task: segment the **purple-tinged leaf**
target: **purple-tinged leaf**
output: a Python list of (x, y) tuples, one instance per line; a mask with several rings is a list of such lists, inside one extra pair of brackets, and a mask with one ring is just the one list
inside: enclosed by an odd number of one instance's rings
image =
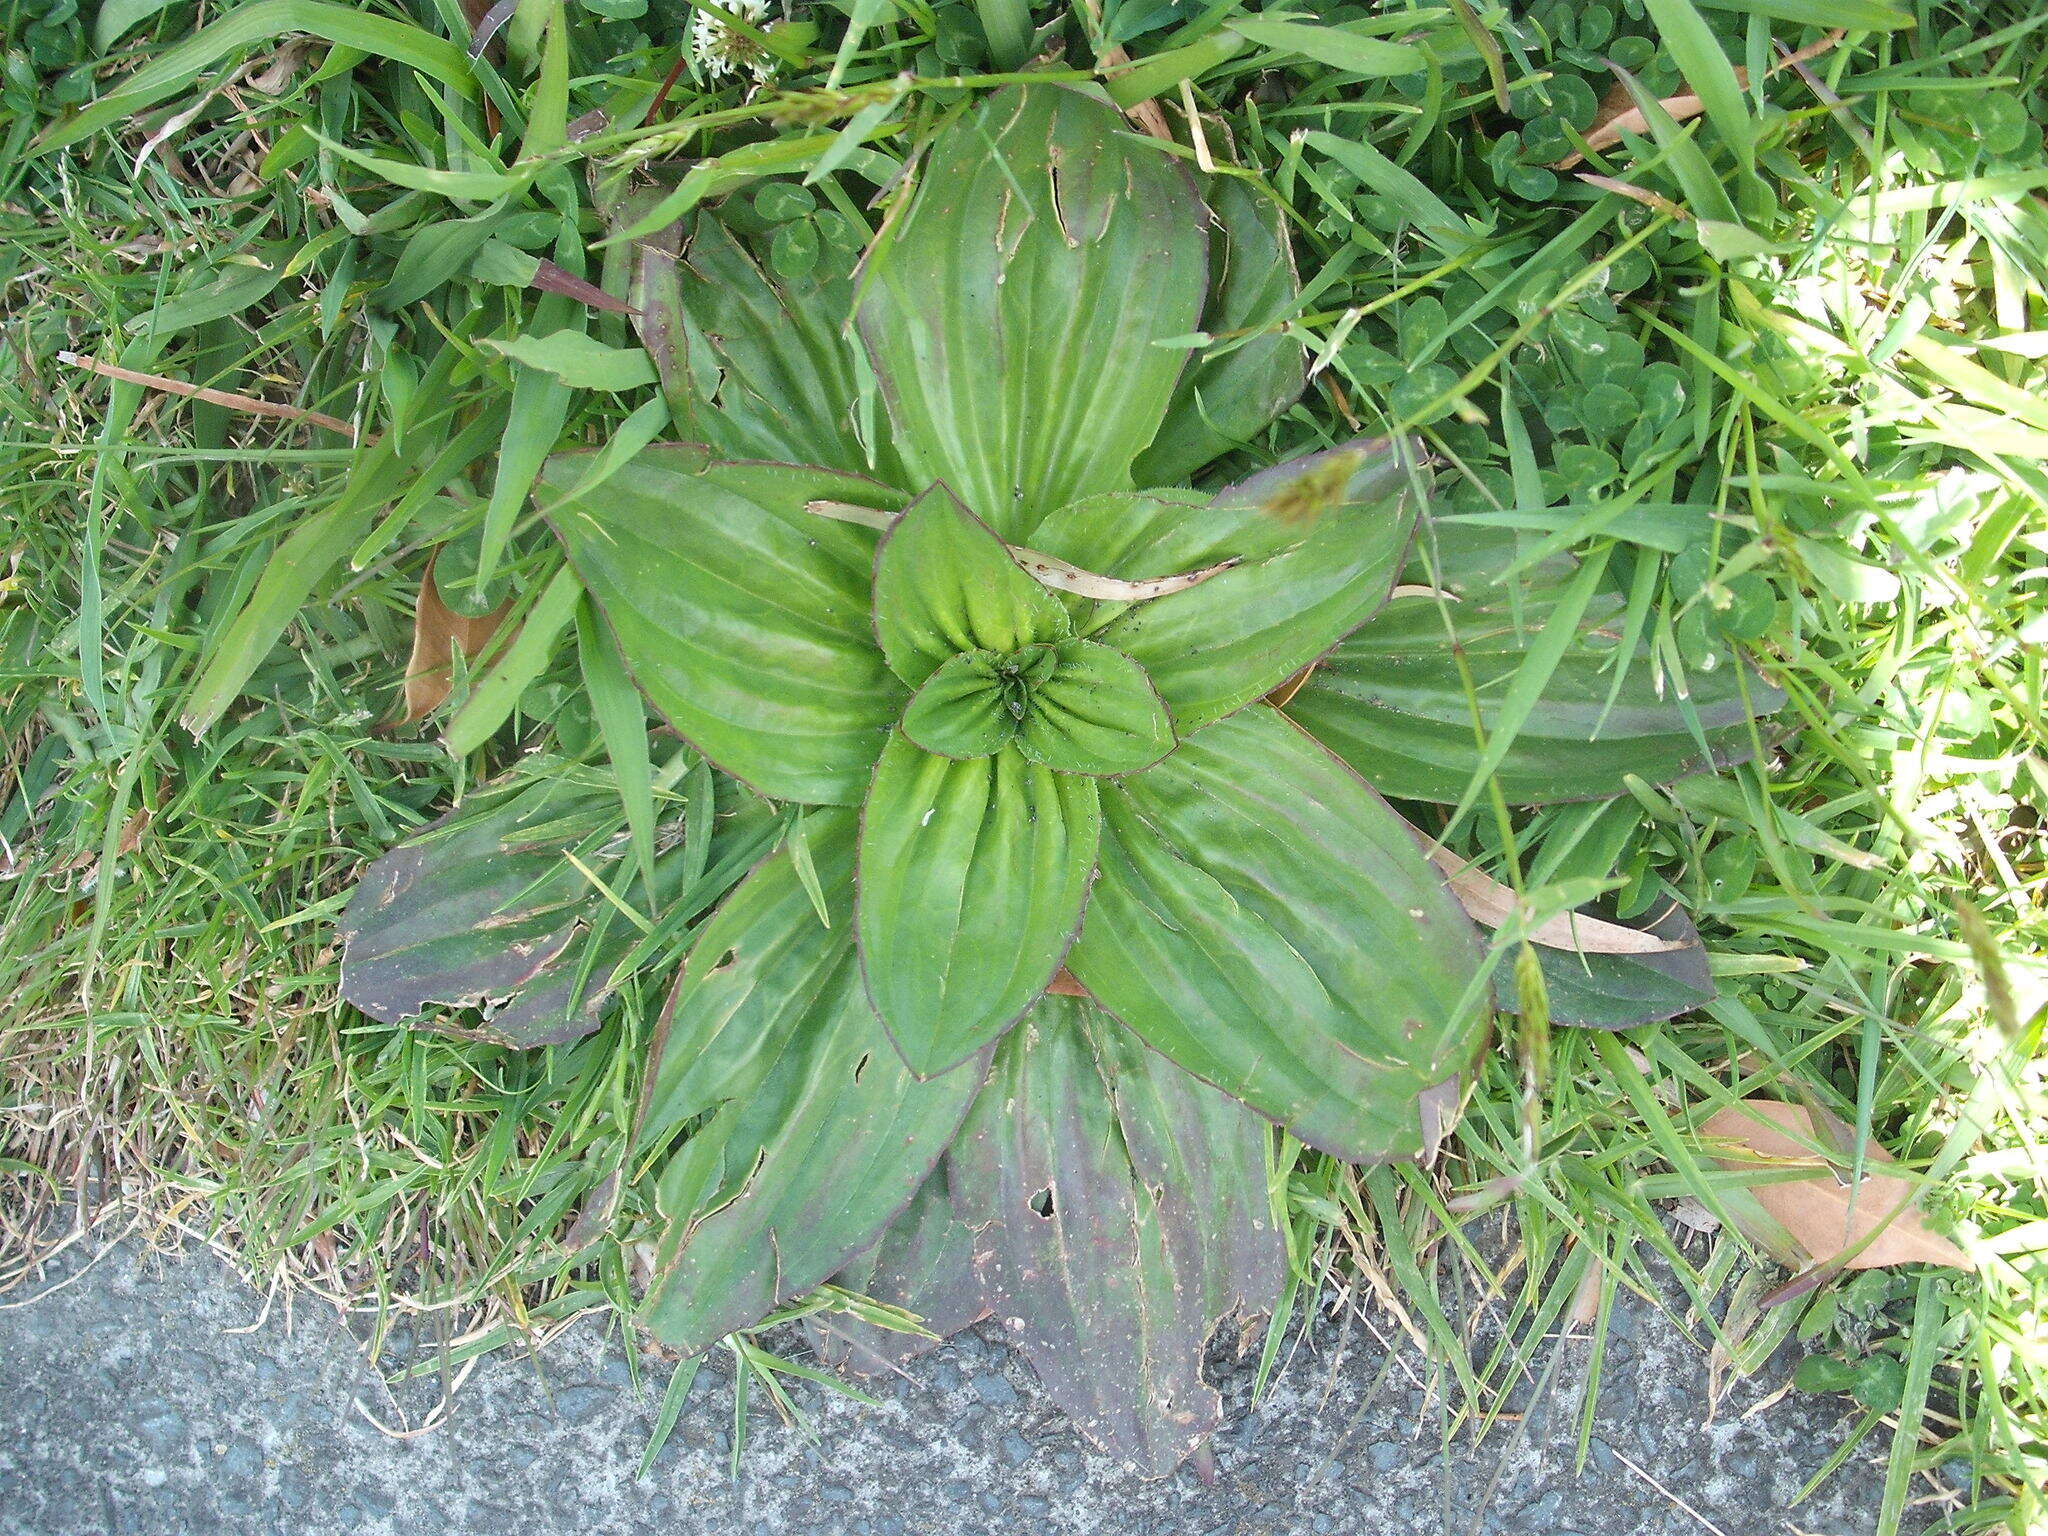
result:
[(1165, 1475), (1199, 1447), (1221, 1422), (1220, 1400), (1200, 1374), (1207, 1340), (1218, 1323), (1270, 1311), (1284, 1276), (1282, 1248), (1266, 1188), (1263, 1126), (1243, 1108), (1146, 1050), (1088, 1002), (1047, 997), (998, 1048), (995, 1066), (948, 1162), (954, 1206), (975, 1234), (975, 1264), (988, 1310), (1026, 1357), (1051, 1396), (1098, 1446), (1152, 1476)]
[[(479, 790), (469, 802), (371, 864), (341, 917), (342, 994), (355, 1007), (386, 1023), (422, 1022), (437, 1030), (524, 1048), (563, 1042), (594, 1031), (612, 994), (612, 973), (639, 933), (616, 915), (567, 854), (575, 852), (587, 868), (603, 876), (619, 868), (626, 845), (616, 791), (563, 777), (538, 780), (529, 775)], [(767, 810), (741, 791), (726, 808), (734, 812), (713, 839), (731, 852), (766, 830)], [(674, 900), (702, 868), (683, 846), (670, 846), (656, 860), (657, 899)], [(480, 1023), (449, 1015), (480, 1008)]]
[(611, 313), (638, 314), (632, 306), (585, 279), (575, 276), (550, 260), (540, 259), (529, 285), (537, 290), (566, 296), (595, 309)]
[(824, 1364), (868, 1374), (892, 1371), (988, 1314), (974, 1266), (975, 1235), (955, 1214), (944, 1164), (928, 1179), (909, 1208), (892, 1223), (875, 1247), (833, 1278), (839, 1286), (915, 1315), (923, 1325), (922, 1333), (887, 1328), (840, 1312), (817, 1314), (804, 1320), (806, 1331)]
[[(1716, 992), (1705, 949), (1691, 918), (1677, 901), (1662, 901), (1653, 913), (1625, 924), (1683, 947), (1644, 953), (1584, 953), (1547, 946), (1533, 946), (1544, 980), (1553, 1024), (1618, 1029), (1665, 1020), (1713, 1002)], [(1497, 979), (1502, 998), (1514, 998), (1511, 954), (1503, 957)], [(1586, 915), (1612, 924), (1615, 920), (1603, 905), (1582, 908)]]

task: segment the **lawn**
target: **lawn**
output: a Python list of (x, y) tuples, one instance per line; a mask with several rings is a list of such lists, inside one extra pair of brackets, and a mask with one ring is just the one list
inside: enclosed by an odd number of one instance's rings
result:
[[(630, 1146), (662, 1000), (701, 915), (794, 818), (712, 834), (710, 766), (645, 720), (529, 495), (550, 452), (678, 433), (624, 308), (631, 245), (607, 240), (597, 200), (635, 167), (695, 161), (667, 213), (711, 207), (799, 287), (868, 242), (904, 163), (949, 114), (1025, 70), (1103, 84), (1137, 130), (1243, 167), (1285, 207), (1303, 292), (1239, 334), (1183, 338), (1201, 352), (1284, 332), (1309, 350), (1309, 392), (1210, 481), (1391, 425), (1418, 433), (1438, 460), (1435, 511), (1516, 533), (1524, 563), (1572, 553), (1660, 677), (1784, 692), (1737, 767), (1600, 801), (1419, 819), (1540, 914), (1603, 896), (1625, 917), (1677, 895), (1704, 935), (1716, 996), (1674, 1020), (1619, 1032), (1555, 1027), (1527, 970), (1436, 1165), (1359, 1168), (1278, 1139), (1271, 1181), (1287, 1220), (1292, 1280), (1267, 1348), (1336, 1295), (1387, 1308), (1437, 1359), (1453, 1428), (1484, 1427), (1573, 1331), (1599, 1349), (1614, 1298), (1673, 1274), (1691, 1303), (1669, 1317), (1738, 1374), (1797, 1339), (1800, 1388), (1853, 1393), (1860, 1441), (1889, 1447), (1884, 1519), (2037, 1530), (2048, 1517), (2048, 857), (2042, 687), (2048, 610), (2048, 19), (2024, 5), (1732, 0), (1258, 6), (1246, 0), (859, 0), (767, 10), (609, 0), (172, 3), (0, 0), (0, 997), (0, 1286), (78, 1221), (195, 1236), (379, 1321), (428, 1316), (451, 1364), (591, 1311), (631, 1311), (655, 1221)], [(635, 846), (654, 815), (671, 820), (691, 877), (678, 905), (643, 912), (597, 871), (615, 991), (596, 1033), (534, 1050), (377, 1022), (340, 1001), (338, 919), (366, 863), (503, 774), (575, 787), (588, 849)], [(1975, 1267), (1795, 1265), (1704, 1122), (1753, 1096), (1839, 1116), (1845, 1185), (1888, 1152), (1925, 1221)], [(726, 1345), (776, 1403), (807, 1357), (751, 1331)], [(1515, 1263), (1486, 1262), (1505, 1217), (1520, 1239)]]

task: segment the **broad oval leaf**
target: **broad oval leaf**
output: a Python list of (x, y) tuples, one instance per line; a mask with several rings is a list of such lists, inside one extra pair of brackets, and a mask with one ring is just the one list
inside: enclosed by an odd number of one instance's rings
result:
[(1017, 734), (1017, 746), (1025, 756), (1061, 772), (1100, 775), (1127, 774), (1151, 766), (1173, 749), (1175, 737), (1165, 706), (1142, 667), (1123, 653), (1090, 641), (1072, 640), (1054, 648), (1055, 663), (1049, 676), (1032, 688)]
[(1428, 1141), (1418, 1104), (1423, 1092), (1469, 1066), (1485, 1036), (1488, 1018), (1483, 946), (1411, 831), (1366, 784), (1267, 706), (1254, 706), (1189, 738), (1163, 764), (1104, 789), (1102, 869), (1068, 967), (1097, 999), (1155, 1049), (1320, 1149), (1356, 1162), (1420, 1156)]
[(1096, 862), (1100, 825), (1096, 779), (1054, 772), (1009, 748), (989, 757), (960, 762), (926, 753), (898, 734), (884, 750), (862, 818), (857, 925), (862, 962), (871, 996), (904, 1060), (921, 1077), (943, 1072), (996, 1038), (1020, 1016), (1056, 974), (1080, 921)]
[[(479, 789), (466, 803), (376, 860), (364, 873), (340, 919), (342, 996), (366, 1014), (392, 1025), (426, 1019), (439, 1031), (525, 1048), (570, 1041), (595, 1030), (612, 995), (612, 975), (639, 933), (617, 916), (568, 853), (608, 879), (626, 853), (618, 795), (610, 785), (584, 782), (570, 764), (540, 779), (529, 772)], [(723, 823), (694, 858), (686, 841), (663, 850), (655, 862), (656, 900), (673, 903), (699, 882), (732, 878), (716, 869), (730, 855), (745, 856), (770, 830), (765, 804), (740, 790), (719, 807), (702, 807), (703, 824), (722, 811)], [(432, 1011), (482, 1008), (481, 1023), (466, 1025)]]
[[(1328, 655), (1288, 703), (1287, 712), (1383, 792), (1401, 798), (1458, 803), (1484, 757), (1474, 721), (1491, 736), (1499, 726), (1510, 686), (1556, 618), (1574, 575), (1570, 562), (1553, 562), (1532, 575), (1500, 579), (1513, 548), (1494, 531), (1448, 521), (1434, 525), (1403, 581), (1422, 590), (1396, 598)], [(1646, 641), (1623, 659), (1618, 642), (1623, 599), (1597, 592), (1563, 645), (1562, 652), (1493, 774), (1508, 802), (1526, 805), (1603, 798), (1624, 793), (1626, 774), (1658, 783), (1748, 759), (1753, 751), (1752, 713), (1773, 713), (1785, 697), (1731, 657), (1714, 671), (1691, 671), (1681, 687), (1655, 660)]]
[(1083, 632), (1132, 656), (1145, 667), (1184, 736), (1266, 694), (1369, 618), (1387, 599), (1412, 535), (1419, 467), (1412, 447), (1377, 438), (1353, 443), (1278, 465), (1220, 493), (1196, 511), (1164, 493), (1131, 498), (1123, 518), (1105, 516), (1102, 501), (1061, 509), (1031, 534), (1032, 547), (1096, 571), (1130, 579), (1200, 569), (1228, 559), (1239, 563), (1187, 589), (1117, 609), (1108, 605), (1081, 625)]
[(1220, 1400), (1200, 1374), (1205, 1344), (1217, 1323), (1271, 1311), (1284, 1278), (1284, 1254), (1266, 1188), (1264, 1127), (1247, 1110), (1141, 1047), (1091, 1004), (1047, 997), (999, 1047), (991, 1075), (947, 1161), (955, 1209), (972, 1231), (985, 1302), (1054, 1399), (1102, 1449), (1154, 1477), (1170, 1472), (1221, 1423)]
[[(1188, 479), (1213, 459), (1252, 440), (1299, 397), (1306, 383), (1306, 355), (1298, 340), (1276, 330), (1232, 345), (1194, 363), (1181, 377), (1160, 433), (1134, 466), (1139, 484), (1168, 486)], [(1282, 206), (1240, 177), (1218, 175), (1207, 178), (1203, 194), (1212, 216), (1210, 288), (1201, 329), (1214, 336), (1283, 321), (1295, 306), (1300, 290)]]
[(927, 1082), (907, 1073), (864, 995), (846, 913), (854, 834), (853, 816), (830, 812), (809, 829), (807, 841), (834, 924), (821, 924), (787, 849), (766, 862), (734, 896), (734, 912), (708, 926), (677, 989), (656, 1074), (650, 1138), (711, 1099), (717, 1107), (667, 1163), (658, 1179), (657, 1204), (669, 1223), (660, 1240), (644, 1319), (654, 1336), (687, 1354), (697, 1353), (821, 1283), (869, 1246), (912, 1199), (950, 1143), (986, 1072), (985, 1054)]
[(1204, 304), (1208, 237), (1191, 179), (1171, 155), (1132, 132), (1107, 101), (1062, 85), (1044, 82), (999, 90), (936, 140), (911, 204), (885, 226), (868, 259), (858, 320), (910, 470), (922, 482), (943, 481), (1008, 542), (1050, 509), (1095, 492), (1129, 488), (1132, 463), (1157, 434), (1187, 356), (1184, 350), (1153, 345), (1195, 330)]
[(874, 628), (889, 667), (905, 683), (915, 689), (941, 665), (962, 652), (981, 650), (1008, 653), (1067, 636), (1072, 630), (1067, 611), (1054, 595), (1025, 572), (987, 525), (967, 511), (945, 487), (937, 485), (916, 500), (881, 538), (874, 567)]
[(586, 496), (575, 491), (587, 455), (557, 455), (541, 472), (541, 495), (576, 571), (604, 614), (635, 680), (658, 710), (714, 763), (772, 797), (810, 803), (856, 805), (906, 694), (882, 663), (869, 622), (870, 579), (876, 535), (868, 528), (813, 516), (803, 509), (814, 498), (892, 504), (899, 499), (875, 482), (816, 467), (708, 461), (700, 448), (657, 444), (608, 475)]

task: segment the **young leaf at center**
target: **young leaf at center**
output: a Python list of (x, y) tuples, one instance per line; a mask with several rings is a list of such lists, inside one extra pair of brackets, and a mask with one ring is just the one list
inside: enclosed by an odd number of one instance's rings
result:
[(1033, 689), (1019, 727), (1018, 747), (1026, 756), (1062, 772), (1104, 775), (1128, 774), (1153, 765), (1173, 749), (1175, 736), (1163, 702), (1141, 665), (1119, 651), (1090, 641), (1071, 640), (1053, 649), (1057, 661), (1046, 680)]
[(935, 486), (910, 506), (883, 538), (876, 555), (874, 587), (875, 628), (886, 662), (901, 680), (915, 688), (949, 658), (966, 651), (1014, 652), (1031, 645), (1064, 638), (1071, 632), (1071, 621), (1059, 600), (1018, 565), (1000, 540), (941, 486)]

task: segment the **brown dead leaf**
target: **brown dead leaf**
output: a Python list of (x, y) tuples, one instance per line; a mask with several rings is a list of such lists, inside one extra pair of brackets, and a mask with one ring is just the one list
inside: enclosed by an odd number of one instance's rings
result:
[[(1618, 81), (1604, 96), (1584, 137), (1589, 149), (1597, 151), (1619, 143), (1624, 132), (1641, 135), (1648, 132), (1648, 121), (1625, 86)], [(1832, 49), (1845, 35), (1839, 28), (1804, 48), (1784, 56), (1767, 73), (1774, 74), (1801, 64)], [(1675, 122), (1683, 123), (1703, 112), (1702, 98), (1688, 92), (1660, 99), (1659, 104)], [(1549, 166), (1555, 170), (1567, 170), (1583, 161), (1583, 154), (1576, 152)], [(1733, 70), (1739, 86), (1747, 88), (1747, 70), (1739, 65)]]
[(1306, 683), (1318, 664), (1312, 661), (1265, 695), (1264, 702), (1276, 708), (1284, 708)]
[(511, 597), (489, 614), (474, 618), (458, 615), (445, 604), (438, 592), (431, 560), (422, 579), (416, 610), (413, 644), (404, 683), (404, 711), (397, 725), (410, 725), (428, 716), (447, 699), (452, 685), (452, 647), (468, 659), (477, 655), (496, 632), (512, 606)]
[(1567, 1333), (1576, 1328), (1591, 1329), (1598, 1319), (1601, 1299), (1604, 1288), (1605, 1263), (1596, 1253), (1589, 1257), (1586, 1268), (1575, 1290), (1564, 1319), (1564, 1326)]
[[(1701, 1125), (1701, 1136), (1730, 1144), (1729, 1155), (1712, 1154), (1719, 1167), (1740, 1172), (1779, 1172), (1787, 1168), (1813, 1168), (1810, 1179), (1753, 1183), (1748, 1193), (1816, 1264), (1839, 1260), (1843, 1268), (1861, 1269), (1922, 1261), (1971, 1271), (1975, 1263), (1954, 1244), (1931, 1231), (1912, 1204), (1918, 1187), (1910, 1180), (1881, 1170), (1896, 1161), (1875, 1142), (1865, 1148), (1865, 1176), (1854, 1187), (1848, 1182), (1853, 1153), (1854, 1131), (1834, 1115), (1785, 1102), (1754, 1097), (1716, 1112)], [(1840, 1149), (1824, 1158), (1819, 1147)]]
[[(1587, 954), (1643, 954), (1672, 952), (1690, 947), (1690, 940), (1666, 940), (1653, 933), (1579, 913), (1564, 913), (1543, 921), (1526, 931), (1528, 941), (1545, 947)], [(1473, 921), (1489, 928), (1499, 928), (1516, 912), (1517, 898), (1513, 890), (1485, 874), (1458, 855), (1440, 847), (1428, 849), (1428, 856), (1444, 875), (1452, 893)]]
[(117, 855), (124, 856), (135, 851), (140, 845), (144, 834), (153, 819), (153, 814), (149, 808), (143, 807), (134, 812), (125, 823), (117, 841), (116, 850)]
[(307, 38), (289, 38), (266, 58), (255, 59), (244, 69), (245, 83), (251, 88), (265, 95), (276, 96), (284, 91), (312, 45)]
[(1681, 222), (1693, 218), (1690, 211), (1667, 197), (1618, 179), (1581, 171), (1576, 178), (1582, 182), (1625, 197)]
[(1093, 996), (1066, 967), (1062, 966), (1046, 989), (1048, 995), (1065, 996), (1087, 999)]

